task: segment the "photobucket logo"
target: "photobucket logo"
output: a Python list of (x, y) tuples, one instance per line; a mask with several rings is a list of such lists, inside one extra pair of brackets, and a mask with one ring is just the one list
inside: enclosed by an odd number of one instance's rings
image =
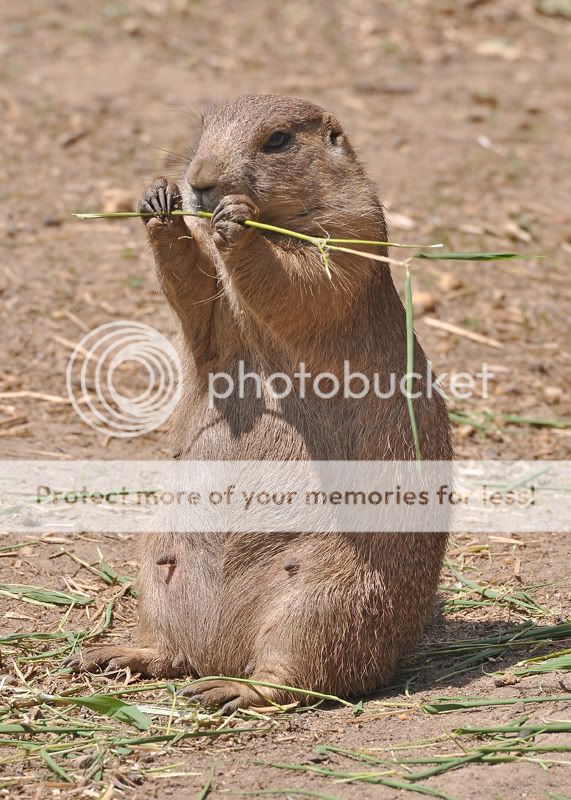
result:
[[(224, 372), (208, 373), (208, 390), (209, 406), (214, 409), (217, 401), (224, 400), (236, 393), (239, 399), (251, 399), (253, 388), (256, 399), (261, 399), (265, 394), (279, 400), (293, 394), (304, 400), (309, 392), (323, 400), (341, 396), (345, 399), (361, 399), (371, 394), (386, 400), (399, 392), (407, 397), (407, 374), (380, 375), (376, 373), (368, 375), (359, 371), (353, 371), (349, 360), (344, 360), (342, 376), (327, 372), (313, 374), (307, 371), (304, 362), (300, 362), (296, 371), (292, 375), (278, 372), (263, 376), (256, 372), (248, 371), (242, 359), (238, 364), (237, 377)], [(474, 374), (464, 372), (435, 374), (428, 361), (425, 374), (411, 373), (413, 388), (410, 396), (414, 399), (424, 396), (431, 398), (435, 392), (459, 400), (465, 400), (476, 394), (484, 399), (488, 397), (489, 382), (494, 376), (485, 362), (480, 371)]]
[(168, 419), (179, 400), (181, 391), (181, 364), (175, 348), (161, 333), (146, 324), (128, 321), (116, 321), (102, 325), (88, 333), (76, 346), (67, 365), (66, 378), (68, 396), (76, 412), (86, 423), (99, 432), (109, 436), (128, 438), (143, 435), (155, 429)]

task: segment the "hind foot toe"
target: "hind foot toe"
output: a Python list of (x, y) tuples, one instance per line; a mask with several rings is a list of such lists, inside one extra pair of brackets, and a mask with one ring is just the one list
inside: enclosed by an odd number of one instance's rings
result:
[(192, 673), (183, 655), (168, 656), (162, 655), (154, 648), (146, 647), (139, 648), (116, 645), (111, 645), (80, 650), (67, 658), (62, 665), (76, 672), (102, 672), (109, 674), (128, 670), (133, 674), (137, 674), (144, 678), (163, 677), (181, 677)]
[(288, 698), (284, 692), (266, 686), (255, 686), (243, 683), (230, 679), (215, 679), (196, 681), (179, 691), (179, 695), (183, 696), (189, 703), (197, 703), (207, 709), (220, 709), (223, 715), (230, 714), (240, 708), (261, 707), (287, 702)]

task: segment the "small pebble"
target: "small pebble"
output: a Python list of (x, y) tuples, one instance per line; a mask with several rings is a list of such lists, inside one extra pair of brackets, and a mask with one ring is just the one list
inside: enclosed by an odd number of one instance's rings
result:
[(105, 213), (129, 212), (134, 210), (134, 202), (131, 193), (123, 189), (115, 188), (104, 190), (103, 195), (103, 209)]
[(543, 390), (544, 397), (546, 401), (550, 404), (556, 404), (560, 402), (563, 396), (563, 391), (560, 387), (552, 386), (546, 386)]
[(453, 272), (443, 272), (440, 276), (438, 282), (439, 288), (442, 292), (447, 293), (462, 288), (463, 284), (461, 278)]
[(436, 298), (430, 292), (422, 290), (418, 290), (413, 293), (413, 304), (415, 312), (419, 314), (423, 314), (434, 310), (436, 306)]

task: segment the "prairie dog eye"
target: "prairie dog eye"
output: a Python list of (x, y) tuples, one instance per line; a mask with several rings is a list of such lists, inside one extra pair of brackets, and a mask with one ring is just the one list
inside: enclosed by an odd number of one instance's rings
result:
[(263, 149), (267, 152), (275, 152), (283, 149), (290, 143), (292, 136), (288, 131), (280, 130), (275, 130), (271, 134), (264, 144)]
[(330, 142), (333, 146), (337, 146), (341, 144), (343, 140), (343, 134), (341, 130), (334, 129), (329, 132), (329, 136)]

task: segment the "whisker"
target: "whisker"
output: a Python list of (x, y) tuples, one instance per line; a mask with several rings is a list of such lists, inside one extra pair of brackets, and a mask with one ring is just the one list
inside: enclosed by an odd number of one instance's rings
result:
[(136, 137), (127, 137), (132, 141), (141, 144), (159, 151), (164, 153), (173, 158), (177, 158), (180, 163), (188, 163), (188, 155), (182, 154), (176, 152), (145, 141)]
[(209, 303), (214, 301), (220, 298), (224, 295), (224, 289), (221, 289), (221, 291), (212, 296), (198, 301), (193, 302), (189, 305), (194, 306)]
[(218, 274), (211, 275), (199, 266), (199, 271), (204, 275), (209, 278), (219, 279), (218, 278)]

